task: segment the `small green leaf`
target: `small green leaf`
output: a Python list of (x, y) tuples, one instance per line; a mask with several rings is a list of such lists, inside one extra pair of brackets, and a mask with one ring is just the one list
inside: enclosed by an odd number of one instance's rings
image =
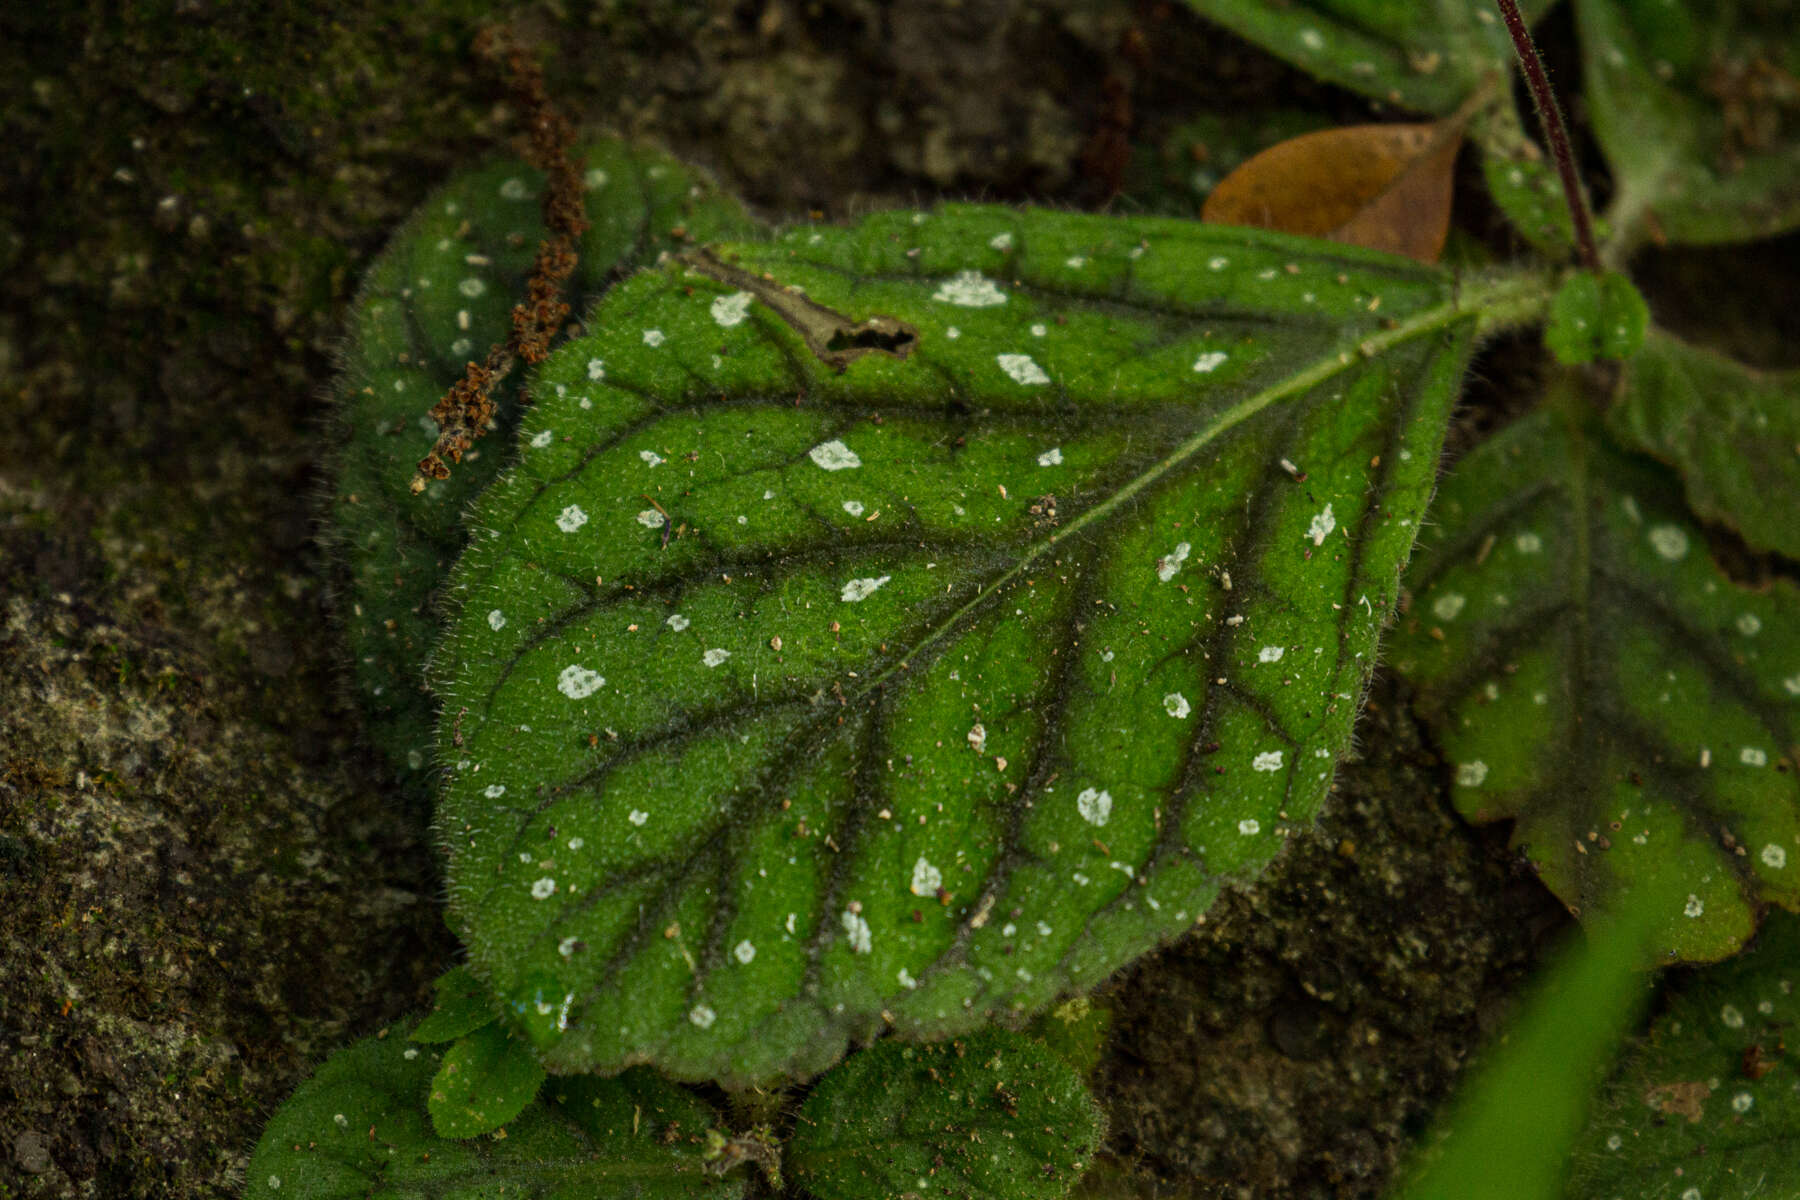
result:
[(437, 1043), (454, 1041), (498, 1019), (499, 1013), (492, 993), (463, 966), (450, 970), (433, 982), (436, 998), (434, 1008), (410, 1033), (412, 1040), (423, 1043)]
[(1753, 948), (1740, 958), (1693, 974), (1673, 984), (1673, 997), (1603, 1091), (1575, 1147), (1568, 1200), (1611, 1200), (1615, 1197), (1696, 1196), (1714, 1200), (1800, 1195), (1800, 1088), (1795, 1087), (1796, 1051), (1794, 1032), (1800, 1020), (1800, 918), (1773, 913)]
[(1793, 30), (1793, 9), (1786, 4), (1726, 4), (1716, 0), (1577, 0), (1575, 6), (1583, 52), (1583, 87), (1593, 127), (1614, 172), (1618, 193), (1614, 207), (1614, 224), (1635, 238), (1648, 229), (1673, 242), (1713, 243), (1767, 237), (1800, 225), (1800, 52)]
[[(1800, 777), (1791, 758), (1800, 739), (1800, 590), (1782, 580), (1758, 590), (1739, 586), (1710, 557), (1705, 536), (1680, 506), (1678, 486), (1662, 469), (1616, 451), (1575, 415), (1541, 411), (1518, 421), (1458, 464), (1443, 488), (1408, 581), (1412, 602), (1393, 645), (1393, 662), (1417, 689), (1417, 702), (1453, 769), (1453, 802), (1472, 821), (1515, 820), (1513, 842), (1526, 850), (1547, 884), (1578, 914), (1627, 893), (1679, 883), (1684, 901), (1664, 914), (1658, 949), (1666, 959), (1711, 960), (1733, 953), (1753, 931), (1757, 913), (1768, 904), (1800, 907)], [(1586, 400), (1558, 395), (1574, 413)]]
[(1228, 882), (1253, 878), (1325, 798), (1433, 477), (1444, 426), (1483, 300), (1539, 295), (1535, 281), (1482, 284), (1367, 251), (1247, 229), (950, 205), (736, 246), (621, 283), (592, 314), (593, 333), (543, 364), (519, 462), (474, 508), (475, 538), (453, 581), (462, 606), (435, 664), (445, 700), (440, 747), (451, 770), (440, 818), (449, 849), (452, 910), (476, 970), (558, 1071), (607, 1070), (649, 1060), (678, 1077), (749, 1082), (813, 1074), (890, 1021), (903, 1033), (940, 1035), (1037, 1012), (1189, 927)]
[(1494, 104), (1475, 117), (1470, 133), (1481, 149), (1481, 166), (1490, 197), (1528, 242), (1547, 253), (1565, 256), (1574, 248), (1573, 223), (1559, 179), (1543, 150), (1524, 133), (1516, 106), (1510, 103)]
[(459, 1039), (444, 1055), (443, 1062), (430, 1086), (428, 1106), (435, 1131), (444, 1138), (469, 1138), (491, 1132), (512, 1120), (533, 1100), (546, 1076), (528, 1044), (500, 1024), (486, 1024)]
[[(1356, 0), (1187, 0), (1193, 9), (1308, 73), (1383, 103), (1442, 116), (1454, 111), (1492, 71), (1508, 79), (1515, 59), (1511, 43), (1491, 0)], [(1520, 5), (1530, 21), (1549, 8), (1551, 0), (1528, 0)]]
[(1649, 321), (1648, 306), (1629, 279), (1615, 272), (1598, 275), (1585, 271), (1570, 275), (1554, 297), (1544, 342), (1560, 362), (1569, 365), (1585, 364), (1598, 358), (1616, 360), (1630, 358), (1641, 347)]
[(1689, 504), (1701, 518), (1732, 528), (1754, 548), (1800, 559), (1800, 520), (1795, 517), (1800, 500), (1800, 371), (1761, 372), (1662, 334), (1653, 334), (1626, 371), (1624, 392), (1608, 412), (1608, 428), (1626, 446), (1648, 453), (1674, 466), (1680, 474)]
[(453, 1196), (500, 1195), (528, 1200), (687, 1200), (700, 1196), (734, 1200), (746, 1188), (743, 1174), (718, 1178), (707, 1174), (702, 1158), (704, 1133), (719, 1119), (706, 1105), (645, 1069), (610, 1079), (562, 1078), (550, 1081), (542, 1096), (508, 1125), (505, 1139), (452, 1140), (433, 1133), (422, 1098), (441, 1055), (395, 1032), (362, 1041), (332, 1056), (271, 1118), (250, 1160), (243, 1195), (248, 1200), (433, 1200)]
[[(462, 509), (510, 460), (520, 369), (497, 390), (498, 425), (453, 472), (415, 497), (407, 491), (417, 462), (432, 446), (438, 431), (428, 412), (470, 360), (482, 360), (491, 344), (504, 338), (544, 231), (540, 214), (542, 174), (515, 161), (500, 161), (459, 176), (427, 200), (371, 267), (353, 309), (343, 371), (336, 384), (337, 475), (332, 512), (349, 571), (343, 613), (358, 697), (364, 702), (370, 735), (404, 776), (425, 781), (436, 708), (421, 687), (422, 666), (442, 618), (431, 601), (463, 544)], [(699, 238), (746, 235), (753, 227), (738, 204), (720, 196), (707, 180), (665, 156), (604, 139), (583, 146), (589, 227), (568, 296), (576, 313), (616, 277), (654, 261), (661, 251), (681, 248), (676, 226)]]
[(1088, 1166), (1104, 1132), (1103, 1117), (1076, 1072), (1029, 1037), (989, 1029), (947, 1044), (920, 1046), (889, 1039), (851, 1057), (817, 1084), (802, 1108), (786, 1159), (796, 1179), (821, 1200), (873, 1200), (912, 1195), (990, 1200), (1053, 1200), (1064, 1195)]

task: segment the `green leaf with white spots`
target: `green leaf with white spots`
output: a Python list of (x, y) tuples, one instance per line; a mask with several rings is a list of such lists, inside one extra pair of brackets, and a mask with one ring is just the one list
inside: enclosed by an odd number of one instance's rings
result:
[(1703, 1200), (1735, 1200), (1800, 1194), (1800, 1088), (1796, 1088), (1794, 1030), (1800, 1022), (1800, 918), (1776, 913), (1767, 920), (1755, 946), (1741, 957), (1676, 982), (1673, 996), (1644, 1039), (1631, 1050), (1601, 1097), (1575, 1148), (1569, 1200), (1612, 1200), (1616, 1197), (1697, 1197)]
[(495, 1195), (531, 1200), (733, 1200), (746, 1190), (743, 1172), (720, 1177), (709, 1174), (703, 1161), (706, 1131), (718, 1120), (715, 1112), (683, 1090), (642, 1069), (607, 1080), (590, 1077), (551, 1080), (539, 1098), (506, 1127), (506, 1138), (450, 1139), (433, 1132), (424, 1104), (427, 1082), (439, 1065), (440, 1053), (393, 1030), (336, 1053), (272, 1116), (249, 1162), (243, 1194), (246, 1200), (429, 1200)]
[(1607, 413), (1609, 430), (1625, 445), (1667, 462), (1679, 471), (1690, 507), (1702, 518), (1731, 528), (1754, 548), (1800, 560), (1800, 523), (1794, 512), (1800, 501), (1800, 370), (1762, 372), (1654, 331), (1640, 354), (1628, 365), (1623, 391)]
[[(348, 570), (342, 612), (352, 655), (355, 688), (365, 707), (370, 735), (402, 773), (419, 782), (432, 755), (433, 705), (420, 687), (423, 663), (441, 623), (431, 601), (463, 544), (462, 509), (510, 460), (520, 371), (496, 390), (498, 429), (477, 445), (447, 480), (432, 482), (419, 497), (407, 492), (417, 462), (432, 446), (438, 429), (427, 413), (471, 359), (482, 360), (491, 344), (504, 338), (544, 231), (540, 213), (542, 174), (516, 161), (501, 161), (460, 176), (428, 199), (372, 265), (353, 308), (342, 373), (336, 385), (337, 474), (331, 511)], [(583, 146), (589, 230), (581, 241), (579, 266), (567, 293), (577, 313), (614, 279), (681, 247), (675, 228), (698, 240), (746, 234), (753, 228), (737, 202), (722, 197), (704, 178), (663, 155), (604, 139)]]
[(1626, 276), (1612, 272), (1597, 275), (1586, 270), (1571, 275), (1559, 288), (1551, 306), (1550, 319), (1544, 335), (1545, 344), (1562, 364), (1582, 365), (1598, 359), (1621, 360), (1631, 357), (1641, 347), (1649, 322), (1648, 308), (1642, 296)]
[[(1714, 960), (1737, 950), (1767, 904), (1800, 907), (1800, 777), (1793, 758), (1800, 741), (1800, 590), (1783, 580), (1763, 588), (1740, 587), (1712, 560), (1704, 533), (1680, 505), (1678, 484), (1658, 467), (1615, 450), (1579, 417), (1552, 408), (1521, 419), (1459, 463), (1444, 484), (1408, 579), (1411, 605), (1396, 634), (1390, 659), (1416, 688), (1416, 702), (1451, 765), (1456, 807), (1473, 821), (1514, 820), (1513, 843), (1524, 848), (1548, 885), (1578, 914), (1626, 893), (1662, 894), (1678, 884), (1683, 901), (1667, 912), (1657, 938), (1659, 959)], [(1563, 408), (1575, 412), (1586, 399), (1558, 394)]]
[(986, 1200), (1050, 1200), (1065, 1195), (1091, 1162), (1104, 1130), (1103, 1116), (1073, 1068), (1031, 1038), (989, 1029), (962, 1040), (922, 1047), (889, 1039), (847, 1060), (818, 1083), (802, 1108), (786, 1161), (798, 1181), (820, 1200), (860, 1200), (911, 1195)]
[(496, 1020), (499, 1016), (492, 994), (465, 967), (455, 967), (433, 982), (436, 998), (433, 1010), (417, 1024), (410, 1036), (415, 1041), (427, 1043), (452, 1042)]
[[(1490, 0), (1255, 0), (1188, 0), (1189, 7), (1314, 76), (1386, 104), (1437, 115), (1448, 115), (1468, 98), (1491, 71), (1509, 79), (1515, 58), (1511, 42)], [(1550, 0), (1526, 0), (1520, 6), (1531, 21), (1549, 7)]]
[(460, 606), (433, 671), (445, 700), (439, 747), (451, 769), (440, 811), (453, 914), (475, 970), (558, 1071), (609, 1070), (648, 1060), (679, 1077), (744, 1082), (814, 1074), (887, 1024), (924, 1036), (1025, 1019), (1190, 926), (1227, 882), (1251, 879), (1320, 806), (1351, 724), (1432, 481), (1444, 426), (1482, 304), (1543, 302), (1538, 283), (1466, 281), (1378, 253), (1247, 229), (950, 205), (732, 247), (623, 282), (596, 309), (592, 333), (543, 364), (518, 466), (482, 496), (455, 580)]
[(481, 1025), (460, 1038), (446, 1052), (429, 1090), (428, 1106), (435, 1132), (446, 1138), (469, 1138), (488, 1133), (513, 1120), (535, 1096), (546, 1075), (529, 1046), (506, 1027), (496, 1022)]
[(1770, 236), (1800, 226), (1800, 40), (1793, 35), (1793, 6), (1783, 3), (1727, 3), (1722, 0), (1575, 0), (1583, 57), (1583, 89), (1592, 126), (1613, 170), (1617, 192), (1612, 210), (1615, 226), (1635, 242), (1648, 234), (1679, 242), (1716, 243)]
[(1575, 245), (1571, 215), (1557, 173), (1540, 147), (1527, 136), (1513, 103), (1496, 103), (1477, 114), (1472, 125), (1472, 136), (1481, 149), (1481, 167), (1489, 195), (1524, 239), (1541, 251), (1567, 257)]

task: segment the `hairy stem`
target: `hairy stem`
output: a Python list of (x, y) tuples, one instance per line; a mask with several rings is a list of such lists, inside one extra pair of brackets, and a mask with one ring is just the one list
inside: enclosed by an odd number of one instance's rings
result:
[(1563, 116), (1551, 90), (1547, 76), (1526, 24), (1515, 0), (1496, 0), (1520, 61), (1537, 114), (1554, 159), (1572, 218), (1578, 254), (1583, 267), (1598, 273), (1602, 270), (1589, 211), (1578, 182), (1574, 157)]

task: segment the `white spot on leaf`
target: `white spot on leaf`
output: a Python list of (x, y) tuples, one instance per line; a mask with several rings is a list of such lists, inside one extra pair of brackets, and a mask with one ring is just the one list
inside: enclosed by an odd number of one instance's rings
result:
[(666, 523), (666, 519), (662, 513), (654, 509), (648, 509), (637, 512), (636, 518), (639, 524), (651, 529), (659, 529)]
[(1166, 583), (1172, 580), (1191, 553), (1191, 543), (1181, 542), (1176, 545), (1172, 552), (1157, 563), (1156, 572), (1159, 580)]
[(729, 328), (740, 324), (747, 316), (753, 298), (750, 293), (740, 292), (715, 298), (710, 307), (711, 316), (719, 326)]
[(1261, 752), (1255, 755), (1252, 764), (1253, 770), (1260, 772), (1275, 772), (1282, 769), (1283, 757), (1283, 751), (1276, 750)]
[(1771, 843), (1765, 845), (1760, 852), (1759, 857), (1766, 866), (1772, 869), (1779, 870), (1785, 868), (1787, 855), (1784, 847)]
[(1165, 710), (1169, 716), (1178, 719), (1184, 719), (1190, 715), (1191, 707), (1186, 698), (1180, 692), (1172, 692), (1164, 696), (1162, 702)]
[(669, 616), (665, 623), (672, 631), (679, 632), (686, 630), (690, 625), (690, 619), (680, 613)]
[(1683, 908), (1684, 915), (1691, 919), (1698, 918), (1704, 914), (1704, 904), (1696, 895), (1689, 893)]
[(1077, 795), (1077, 809), (1084, 820), (1097, 827), (1105, 825), (1109, 819), (1112, 806), (1112, 798), (1109, 792), (1088, 787)]
[(921, 855), (916, 861), (913, 867), (910, 888), (911, 893), (917, 896), (934, 896), (942, 885), (942, 872)]
[(544, 448), (550, 445), (553, 440), (553, 430), (545, 429), (540, 431), (531, 438), (529, 444), (534, 448)]
[(599, 358), (590, 358), (586, 366), (587, 376), (590, 381), (602, 381), (605, 376), (605, 370), (604, 361)]
[(1037, 458), (1037, 462), (1040, 467), (1047, 467), (1061, 465), (1064, 460), (1059, 446), (1041, 453)]
[(1466, 596), (1460, 593), (1450, 592), (1442, 595), (1433, 601), (1432, 612), (1439, 619), (1445, 621), (1455, 620), (1466, 604)]
[(1315, 547), (1321, 545), (1325, 539), (1337, 526), (1332, 506), (1329, 502), (1323, 510), (1312, 518), (1307, 534)]
[(931, 298), (937, 301), (963, 307), (978, 308), (996, 306), (1006, 302), (1006, 295), (990, 280), (977, 271), (966, 270), (943, 282)]
[(845, 602), (858, 602), (867, 598), (887, 583), (892, 576), (885, 575), (881, 577), (852, 579), (844, 584), (841, 593), (841, 600)]
[(588, 518), (586, 513), (577, 505), (571, 504), (563, 509), (556, 519), (557, 526), (565, 533), (572, 533), (587, 523)]
[(841, 916), (841, 925), (848, 939), (852, 953), (870, 954), (872, 944), (872, 932), (866, 920), (856, 912), (846, 909)]
[(1223, 352), (1213, 351), (1201, 354), (1195, 359), (1192, 368), (1196, 373), (1211, 373), (1227, 361), (1228, 355)]
[(1284, 648), (1278, 645), (1268, 645), (1260, 648), (1258, 655), (1259, 662), (1268, 663), (1280, 661), (1284, 654)]
[(639, 451), (639, 459), (652, 469), (663, 464), (666, 460), (652, 449), (643, 449)]
[(816, 465), (827, 471), (834, 471), (857, 468), (862, 465), (860, 458), (841, 441), (835, 439), (813, 447), (809, 452), (809, 456)]
[(1465, 787), (1478, 787), (1484, 782), (1489, 770), (1485, 762), (1478, 760), (1459, 764), (1456, 771), (1456, 784)]
[(729, 651), (719, 648), (713, 648), (705, 651), (703, 655), (703, 664), (709, 668), (715, 668), (725, 662), (732, 655)]
[(530, 890), (534, 899), (545, 899), (553, 895), (556, 889), (556, 883), (553, 877), (544, 877), (536, 880), (532, 883)]
[(733, 950), (733, 955), (742, 965), (748, 965), (753, 961), (756, 955), (756, 949), (751, 941), (746, 939), (739, 942)]
[(605, 684), (605, 679), (597, 672), (575, 663), (564, 668), (558, 677), (558, 691), (572, 699), (582, 699), (592, 694)]
[(1656, 553), (1667, 561), (1678, 561), (1684, 557), (1688, 550), (1689, 542), (1687, 534), (1681, 528), (1671, 525), (1661, 525), (1652, 528), (1648, 533), (1648, 539)]
[(689, 1017), (690, 1022), (698, 1028), (704, 1030), (710, 1028), (716, 1019), (717, 1014), (711, 1007), (703, 1004), (695, 1006), (690, 1012)]
[(1260, 822), (1254, 818), (1246, 818), (1239, 821), (1237, 827), (1240, 834), (1248, 836), (1260, 833)]
[(665, 336), (661, 330), (652, 328), (644, 331), (642, 335), (642, 340), (645, 345), (653, 348), (661, 346), (666, 340)]
[(1767, 763), (1767, 754), (1763, 749), (1747, 746), (1742, 748), (1739, 753), (1739, 760), (1742, 764), (1753, 767), (1764, 767)]
[(496, 608), (490, 611), (487, 617), (487, 622), (491, 630), (498, 631), (506, 625), (507, 620), (502, 610)]
[(1050, 383), (1050, 378), (1038, 364), (1027, 354), (997, 354), (996, 360), (1001, 369), (1017, 383), (1027, 386), (1040, 385)]
[(860, 517), (865, 510), (865, 506), (859, 500), (848, 500), (843, 503), (842, 507), (845, 512), (851, 516), (856, 517)]

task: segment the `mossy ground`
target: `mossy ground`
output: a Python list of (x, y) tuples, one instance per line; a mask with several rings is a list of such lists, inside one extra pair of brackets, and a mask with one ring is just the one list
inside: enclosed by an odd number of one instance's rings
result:
[[(428, 1000), (428, 980), (452, 960), (423, 813), (398, 806), (344, 696), (328, 603), (333, 571), (314, 541), (321, 397), (346, 306), (365, 262), (431, 186), (503, 141), (513, 117), (467, 51), (481, 5), (164, 2), (109, 15), (63, 5), (11, 5), (0, 17), (0, 803), (0, 1197), (229, 1196), (264, 1117), (329, 1050)], [(1265, 100), (1358, 109), (1186, 17), (1178, 5), (1137, 10), (1096, 0), (695, 5), (601, 3), (580, 19), (553, 5), (519, 9), (521, 26), (559, 48), (548, 64), (552, 92), (584, 121), (659, 139), (772, 213), (837, 215), (942, 194), (1079, 204), (1105, 197), (1119, 88), (1133, 98), (1133, 137), (1146, 143), (1198, 110)], [(1368, 1194), (1482, 1032), (1527, 955), (1517, 918), (1541, 903), (1442, 814), (1434, 765), (1415, 748), (1349, 777), (1340, 823), (1288, 856), (1276, 875), (1119, 991), (1121, 1039), (1105, 1072), (1123, 1152), (1204, 1195)], [(1265, 1088), (1138, 1090), (1131, 1055)], [(1386, 714), (1365, 725), (1365, 743), (1388, 738)]]

